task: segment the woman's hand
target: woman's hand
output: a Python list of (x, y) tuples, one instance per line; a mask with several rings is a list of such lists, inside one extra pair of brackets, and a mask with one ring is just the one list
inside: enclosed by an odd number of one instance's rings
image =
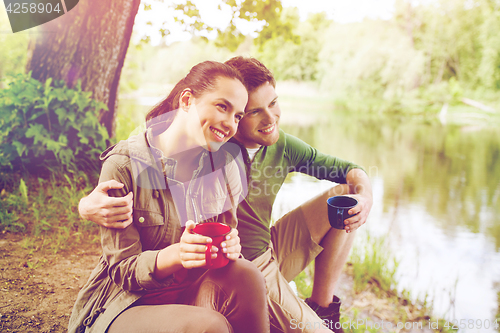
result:
[[(179, 258), (181, 263), (183, 267), (189, 269), (191, 268), (204, 267), (206, 263), (205, 254), (206, 248), (206, 244), (212, 242), (211, 238), (193, 233), (192, 229), (193, 230), (196, 225), (193, 221), (187, 221), (185, 229), (181, 237), (179, 245)], [(216, 258), (218, 249), (216, 246), (212, 246), (211, 253), (212, 251), (212, 259)]]
[(239, 258), (240, 256), (241, 250), (240, 239), (238, 235), (238, 230), (234, 227), (231, 232), (226, 236), (226, 241), (225, 241), (221, 243), (222, 251), (226, 256), (227, 258), (231, 260), (235, 260)]

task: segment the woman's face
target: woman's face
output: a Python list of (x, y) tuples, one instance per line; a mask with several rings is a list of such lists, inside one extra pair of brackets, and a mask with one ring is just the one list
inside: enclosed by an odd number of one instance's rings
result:
[(192, 133), (196, 141), (200, 146), (204, 146), (211, 151), (216, 151), (236, 133), (239, 121), (244, 117), (244, 112), (248, 99), (248, 92), (239, 80), (222, 77), (218, 77), (215, 84), (215, 89), (207, 91), (197, 98), (195, 98), (190, 94), (189, 110), (190, 118), (188, 131)]

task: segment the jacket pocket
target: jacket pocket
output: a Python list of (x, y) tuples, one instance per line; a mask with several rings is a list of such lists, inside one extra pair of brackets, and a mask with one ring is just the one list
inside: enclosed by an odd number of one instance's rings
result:
[(133, 217), (134, 215), (134, 222), (140, 234), (141, 242), (143, 251), (155, 249), (162, 241), (167, 235), (168, 228), (168, 223), (166, 224), (165, 218), (162, 214), (145, 210), (138, 209), (134, 208)]
[(164, 216), (160, 213), (134, 208), (133, 214), (134, 218), (133, 217), (135, 224), (136, 222), (137, 227), (143, 228), (144, 227), (149, 227), (160, 226), (165, 224), (165, 220)]

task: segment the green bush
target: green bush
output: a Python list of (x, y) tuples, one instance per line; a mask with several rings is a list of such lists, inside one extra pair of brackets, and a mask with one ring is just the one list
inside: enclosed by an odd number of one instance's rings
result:
[(83, 169), (98, 164), (98, 154), (108, 146), (108, 133), (104, 126), (99, 124), (97, 116), (100, 109), (107, 109), (106, 105), (91, 99), (91, 93), (82, 91), (79, 81), (74, 89), (67, 88), (64, 81), (53, 81), (50, 77), (44, 84), (32, 78), (30, 74), (20, 74), (11, 78), (7, 88), (0, 91), (0, 168), (5, 170), (22, 167), (28, 170), (35, 168), (50, 168), (56, 166), (60, 166), (67, 170)]

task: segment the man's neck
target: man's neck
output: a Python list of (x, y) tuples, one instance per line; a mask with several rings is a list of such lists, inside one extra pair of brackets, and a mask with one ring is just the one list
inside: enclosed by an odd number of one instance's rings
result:
[(255, 156), (259, 150), (260, 148), (260, 147), (258, 148), (246, 148), (247, 151), (249, 156), (250, 161), (253, 161)]
[(233, 141), (233, 140), (242, 147), (248, 149), (257, 149), (263, 146), (261, 145), (246, 145), (238, 140), (236, 137), (234, 137), (230, 140)]

